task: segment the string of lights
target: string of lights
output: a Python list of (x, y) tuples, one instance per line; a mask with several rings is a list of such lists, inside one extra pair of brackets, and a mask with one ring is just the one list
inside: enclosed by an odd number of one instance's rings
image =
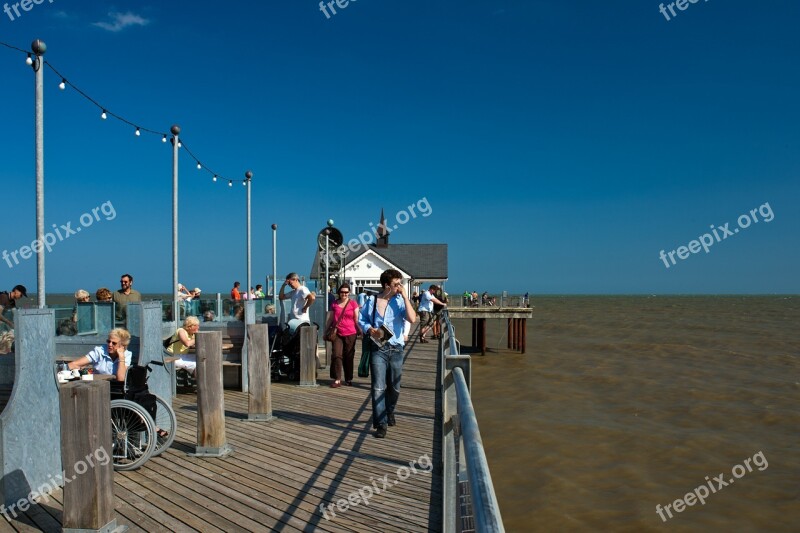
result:
[[(85, 99), (89, 101), (101, 111), (100, 118), (103, 120), (107, 120), (109, 116), (114, 118), (134, 128), (134, 135), (139, 137), (143, 132), (161, 137), (162, 143), (166, 143), (169, 133), (143, 127), (132, 121), (111, 111), (71, 82), (48, 61), (43, 62), (61, 81), (58, 86), (62, 91), (69, 87)], [(178, 145), (194, 162), (198, 170), (204, 170), (212, 176), (212, 181), (223, 183), (227, 181), (229, 187), (232, 187), (234, 181), (240, 181), (239, 179), (229, 179), (218, 173), (213, 171), (188, 149), (184, 140), (180, 139)], [(0, 41), (0, 45), (27, 55), (26, 62), (29, 66), (33, 65), (32, 53), (4, 42)], [(241, 180), (242, 185), (247, 185), (248, 179)]]

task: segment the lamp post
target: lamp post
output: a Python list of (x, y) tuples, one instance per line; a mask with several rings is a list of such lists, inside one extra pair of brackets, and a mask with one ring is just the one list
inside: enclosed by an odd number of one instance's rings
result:
[(277, 231), (278, 225), (273, 223), (271, 227), (273, 231), (273, 250), (272, 257), (273, 291), (272, 290), (273, 297), (273, 301), (275, 305), (277, 314), (277, 306), (278, 302), (277, 297), (277, 265), (276, 261), (277, 247), (276, 243), (277, 239)]
[(173, 247), (172, 254), (173, 258), (172, 271), (172, 278), (171, 289), (173, 302), (172, 303), (173, 319), (178, 323), (180, 319), (178, 298), (176, 293), (178, 282), (178, 178), (179, 136), (181, 129), (177, 124), (171, 127), (173, 151), (172, 169), (173, 185), (173, 209), (172, 232)]
[(37, 39), (32, 42), (32, 50), (35, 56), (32, 65), (35, 75), (35, 169), (36, 191), (36, 243), (38, 243), (37, 260), (37, 302), (39, 308), (45, 308), (46, 304), (45, 287), (45, 258), (42, 248), (44, 241), (44, 192), (43, 133), (43, 64), (42, 57), (46, 51), (46, 44), (41, 40)]
[(328, 295), (329, 273), (329, 256), (330, 228), (326, 228), (324, 231), (325, 239), (325, 280), (324, 287), (325, 309), (327, 309), (328, 303)]
[(247, 224), (246, 237), (247, 241), (246, 246), (247, 250), (246, 265), (247, 282), (248, 300), (250, 296), (249, 290), (251, 286), (251, 180), (253, 175), (252, 171), (249, 170), (245, 172), (245, 177), (247, 192), (247, 209), (246, 207)]

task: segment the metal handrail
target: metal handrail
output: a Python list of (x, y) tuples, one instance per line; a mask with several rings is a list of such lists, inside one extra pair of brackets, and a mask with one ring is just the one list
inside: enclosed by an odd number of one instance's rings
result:
[(459, 531), (496, 532), (504, 531), (500, 512), (470, 395), (470, 357), (459, 353), (460, 346), (455, 335), (455, 329), (450, 321), (446, 307), (441, 314), (443, 338), (439, 353), (441, 374), (440, 389), (442, 401), (442, 468), (444, 484), (443, 505), (443, 530), (447, 533)]
[(499, 505), (497, 501), (478, 425), (470, 395), (462, 369), (457, 367), (453, 371), (457, 401), (457, 407), (471, 496), (474, 518), (475, 530), (482, 532), (500, 532), (504, 530), (500, 515)]

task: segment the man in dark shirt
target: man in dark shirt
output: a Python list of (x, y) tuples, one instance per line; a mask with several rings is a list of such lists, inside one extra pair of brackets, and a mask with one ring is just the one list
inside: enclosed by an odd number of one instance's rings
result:
[(14, 328), (14, 324), (12, 320), (13, 316), (13, 309), (16, 308), (16, 300), (22, 297), (27, 297), (27, 292), (25, 287), (21, 285), (17, 285), (9, 292), (0, 292), (0, 321), (8, 326), (9, 330)]

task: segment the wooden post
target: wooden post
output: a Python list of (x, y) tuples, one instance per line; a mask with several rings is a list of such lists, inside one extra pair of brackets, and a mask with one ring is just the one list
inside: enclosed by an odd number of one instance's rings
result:
[(507, 327), (507, 349), (511, 349), (513, 345), (513, 329), (512, 325), (513, 323), (513, 319), (508, 317), (507, 322), (508, 322)]
[(317, 342), (317, 325), (311, 324), (312, 325), (300, 327), (300, 377), (299, 386), (306, 387), (314, 387), (318, 386), (316, 382), (317, 362), (316, 356)]
[(521, 337), (521, 353), (526, 353), (526, 334), (527, 330), (526, 323), (527, 319), (523, 318), (524, 319), (521, 319), (522, 326)]
[(226, 443), (225, 426), (225, 414), (222, 373), (222, 336), (220, 331), (196, 332), (197, 382), (197, 444), (194, 456), (207, 457), (218, 457), (227, 455), (234, 450)]
[(252, 324), (247, 326), (246, 335), (246, 341), (248, 357), (247, 371), (249, 384), (248, 401), (248, 421), (268, 421), (273, 419), (271, 401), (271, 378), (269, 354), (268, 329), (268, 324)]
[(61, 423), (61, 451), (65, 482), (63, 492), (63, 531), (113, 531), (116, 527), (114, 500), (111, 429), (110, 389), (109, 381), (75, 381), (64, 385), (59, 390)]

